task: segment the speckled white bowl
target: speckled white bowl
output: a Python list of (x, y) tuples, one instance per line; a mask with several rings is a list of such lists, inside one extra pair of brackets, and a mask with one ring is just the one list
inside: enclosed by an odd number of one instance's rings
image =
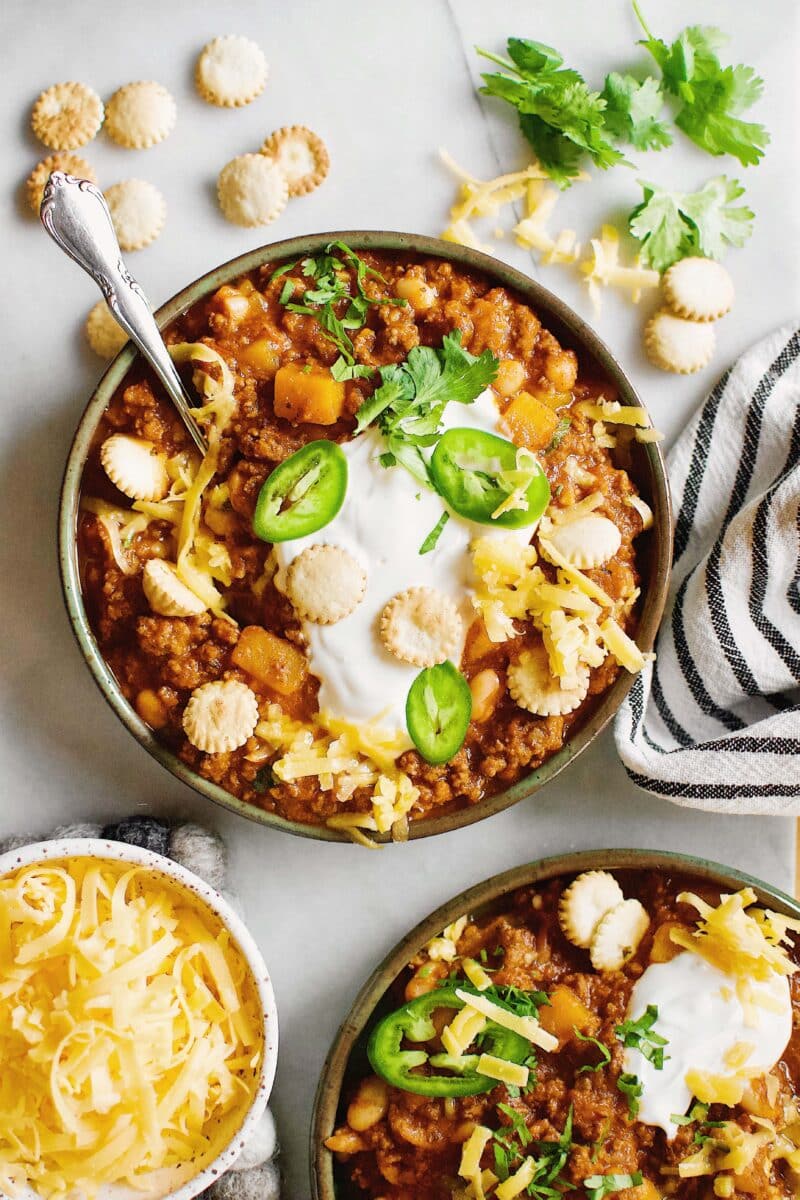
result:
[[(278, 1018), (273, 988), (263, 957), (243, 922), (219, 893), (196, 875), (166, 857), (138, 847), (103, 839), (63, 839), (34, 843), (0, 855), (0, 878), (21, 867), (52, 860), (86, 857), (129, 863), (162, 874), (189, 891), (219, 919), (238, 945), (252, 974), (262, 1011), (264, 1046), (260, 1080), (253, 1102), (236, 1134), (222, 1152), (198, 1174), (176, 1187), (170, 1181), (148, 1193), (149, 1200), (192, 1200), (234, 1165), (253, 1129), (265, 1111), (274, 1082), (278, 1051)], [(96, 1200), (141, 1200), (142, 1192), (120, 1186), (111, 1186), (100, 1190)], [(21, 1200), (40, 1200), (39, 1194), (31, 1187), (21, 1194)]]

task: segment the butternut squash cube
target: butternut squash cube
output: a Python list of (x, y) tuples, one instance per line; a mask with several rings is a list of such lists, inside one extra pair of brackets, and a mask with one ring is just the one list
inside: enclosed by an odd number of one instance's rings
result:
[(260, 338), (255, 340), (241, 350), (239, 354), (239, 359), (258, 376), (264, 378), (273, 378), (278, 370), (280, 361), (280, 354), (271, 341), (266, 338)]
[(564, 985), (558, 985), (550, 994), (550, 1004), (541, 1008), (539, 1018), (541, 1026), (558, 1039), (561, 1046), (573, 1039), (576, 1027), (581, 1033), (593, 1033), (598, 1025), (598, 1019), (582, 1002), (572, 989)]
[(658, 926), (655, 932), (650, 953), (650, 961), (656, 963), (664, 963), (670, 961), (682, 952), (683, 948), (674, 942), (670, 936), (673, 929), (680, 930), (686, 933), (691, 933), (689, 927), (677, 921), (667, 921)]
[(554, 410), (529, 393), (522, 391), (511, 403), (503, 414), (503, 420), (513, 441), (518, 445), (534, 451), (546, 449), (552, 439), (559, 422), (559, 418)]
[(276, 415), (295, 424), (304, 423), (331, 425), (341, 418), (345, 397), (345, 384), (334, 380), (329, 371), (316, 368), (309, 370), (298, 364), (288, 364), (279, 368), (275, 375), (274, 408)]
[(283, 695), (289, 695), (301, 688), (307, 677), (307, 661), (302, 652), (286, 640), (259, 626), (247, 626), (241, 632), (238, 642), (231, 655), (233, 664), (273, 691)]

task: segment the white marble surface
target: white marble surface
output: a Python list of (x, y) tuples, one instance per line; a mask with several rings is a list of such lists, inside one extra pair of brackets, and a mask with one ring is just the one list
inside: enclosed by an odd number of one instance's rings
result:
[[(39, 833), (66, 819), (114, 817), (138, 809), (207, 821), (224, 832), (232, 849), (233, 879), (274, 975), (282, 1022), (282, 1048), (275, 1102), (293, 1198), (307, 1192), (306, 1138), (313, 1090), (329, 1040), (360, 982), (394, 941), (429, 910), (463, 887), (518, 862), (571, 848), (634, 844), (702, 853), (792, 887), (793, 823), (775, 819), (718, 819), (653, 801), (629, 784), (607, 735), (546, 792), (485, 824), (439, 839), (375, 853), (272, 835), (212, 807), (153, 763), (122, 728), (90, 681), (62, 612), (54, 540), (57, 492), (71, 433), (100, 368), (82, 342), (81, 321), (96, 298), (91, 283), (59, 255), (24, 210), (16, 187), (38, 158), (27, 128), (28, 106), (42, 87), (64, 78), (85, 79), (105, 95), (131, 79), (156, 78), (178, 97), (179, 127), (164, 144), (147, 152), (125, 152), (102, 138), (85, 150), (105, 185), (132, 175), (150, 179), (164, 191), (169, 208), (167, 227), (155, 245), (131, 257), (132, 268), (157, 304), (200, 272), (263, 241), (321, 229), (368, 227), (440, 232), (454, 186), (434, 155), (441, 144), (479, 176), (518, 164), (523, 150), (507, 113), (476, 98), (474, 42), (499, 50), (512, 32), (552, 42), (593, 80), (635, 59), (636, 26), (626, 0), (539, 0), (402, 0), (297, 1), (291, 3), (91, 0), (6, 0), (3, 16), (4, 92), (0, 153), (6, 184), (2, 194), (4, 387), (0, 481), (4, 526), (0, 556), (0, 601), (3, 611), (0, 835), (23, 827)], [(666, 155), (639, 156), (639, 172), (618, 171), (575, 189), (561, 201), (560, 217), (586, 235), (637, 201), (637, 174), (690, 189), (720, 171), (743, 177), (759, 220), (748, 248), (728, 258), (738, 289), (737, 309), (721, 324), (714, 366), (689, 380), (660, 375), (645, 364), (639, 351), (642, 314), (611, 297), (596, 325), (628, 367), (662, 429), (674, 436), (720, 371), (757, 336), (796, 311), (798, 230), (794, 72), (797, 50), (797, 8), (792, 0), (753, 6), (723, 0), (655, 0), (647, 5), (654, 28), (670, 36), (690, 21), (721, 24), (733, 34), (731, 55), (760, 69), (769, 85), (758, 113), (774, 134), (766, 164), (742, 173), (734, 160), (710, 160), (683, 141)], [(215, 174), (230, 156), (257, 148), (272, 128), (299, 121), (318, 129), (330, 147), (333, 167), (327, 184), (312, 196), (292, 202), (276, 226), (260, 233), (224, 223), (214, 204)], [(243, 31), (262, 43), (272, 66), (267, 91), (241, 112), (211, 109), (192, 93), (193, 56), (210, 35)], [(540, 277), (588, 316), (589, 306), (576, 281), (562, 268), (545, 268)], [(506, 240), (497, 251), (524, 269), (532, 269), (526, 255)]]

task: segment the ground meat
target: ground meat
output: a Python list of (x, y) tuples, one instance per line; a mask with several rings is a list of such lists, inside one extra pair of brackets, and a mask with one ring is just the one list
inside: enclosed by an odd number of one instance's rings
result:
[[(642, 519), (626, 499), (635, 492), (624, 430), (615, 457), (593, 437), (593, 421), (580, 410), (582, 400), (615, 399), (614, 389), (558, 341), (520, 297), (479, 275), (438, 259), (365, 253), (364, 260), (376, 274), (367, 274), (362, 286), (373, 301), (362, 328), (350, 331), (358, 365), (373, 368), (404, 361), (417, 345), (439, 347), (444, 336), (458, 330), (465, 348), (476, 355), (488, 350), (511, 366), (518, 388), (556, 410), (561, 422), (560, 440), (541, 455), (555, 505), (567, 508), (594, 490), (603, 494), (602, 512), (618, 526), (623, 544), (610, 563), (586, 574), (623, 606), (617, 615), (629, 633), (635, 630), (638, 574), (634, 539), (641, 533)], [(211, 510), (207, 492), (203, 502), (203, 532), (214, 539), (230, 564), (219, 588), (238, 627), (260, 626), (302, 649), (304, 636), (291, 605), (274, 586), (269, 547), (252, 534), (252, 519), (261, 486), (275, 466), (311, 440), (352, 438), (356, 411), (372, 394), (379, 379), (369, 371), (345, 382), (342, 417), (332, 425), (294, 424), (275, 413), (273, 380), (279, 367), (292, 364), (306, 371), (328, 369), (340, 353), (314, 316), (288, 310), (279, 299), (288, 280), (298, 302), (313, 283), (299, 266), (275, 279), (269, 264), (195, 304), (166, 330), (167, 342), (202, 341), (220, 353), (233, 373), (236, 409), (220, 441), (214, 492), (224, 492)], [(153, 616), (142, 589), (141, 572), (149, 557), (175, 562), (179, 526), (165, 519), (154, 520), (127, 543), (121, 563), (103, 521), (87, 511), (79, 524), (79, 553), (86, 606), (100, 649), (128, 699), (186, 763), (236, 796), (295, 821), (319, 824), (335, 813), (371, 811), (371, 790), (360, 787), (344, 798), (310, 778), (262, 787), (246, 746), (227, 755), (202, 756), (185, 740), (180, 719), (193, 688), (216, 678), (241, 678), (256, 692), (263, 712), (275, 702), (293, 719), (312, 720), (319, 686), (313, 678), (287, 696), (234, 665), (237, 625), (205, 615), (188, 619)], [(513, 783), (555, 754), (620, 672), (611, 657), (592, 671), (587, 701), (568, 716), (541, 718), (522, 711), (507, 697), (506, 672), (510, 660), (541, 637), (527, 620), (505, 644), (486, 644), (470, 630), (461, 668), (469, 680), (484, 670), (497, 675), (500, 699), (487, 719), (471, 722), (463, 748), (448, 764), (431, 766), (410, 750), (398, 762), (420, 792), (410, 820), (472, 806)], [(85, 471), (82, 494), (120, 507), (130, 504), (110, 483), (98, 463), (101, 443), (110, 432), (126, 432), (153, 442), (168, 458), (188, 448), (185, 432), (149, 371), (137, 364), (113, 399), (101, 423)], [(514, 399), (497, 385), (500, 411)], [(540, 559), (544, 572), (555, 581), (556, 570)], [(180, 367), (188, 384), (193, 369)]]

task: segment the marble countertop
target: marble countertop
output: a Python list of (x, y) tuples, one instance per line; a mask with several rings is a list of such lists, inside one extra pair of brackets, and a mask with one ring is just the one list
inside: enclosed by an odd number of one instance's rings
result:
[[(5, 618), (0, 723), (0, 835), (25, 828), (37, 835), (68, 819), (111, 819), (137, 809), (206, 822), (221, 830), (231, 847), (233, 880), (273, 974), (281, 1017), (281, 1057), (275, 1095), (291, 1196), (307, 1191), (307, 1132), (313, 1092), (329, 1041), (362, 980), (395, 941), (431, 909), (469, 884), (522, 861), (575, 848), (635, 845), (693, 852), (737, 866), (791, 890), (794, 876), (794, 826), (788, 819), (718, 818), (652, 800), (628, 782), (608, 733), (543, 793), (488, 822), (432, 841), (389, 848), (378, 854), (271, 834), (211, 806), (154, 764), (126, 733), (91, 682), (63, 613), (55, 556), (55, 517), (62, 468), (74, 426), (101, 369), (83, 342), (82, 321), (97, 297), (90, 281), (59, 255), (27, 214), (17, 186), (42, 154), (27, 132), (29, 106), (41, 88), (66, 77), (85, 80), (105, 96), (129, 79), (159, 79), (178, 97), (179, 123), (171, 138), (153, 150), (130, 153), (101, 138), (85, 150), (104, 186), (129, 176), (150, 179), (164, 192), (169, 210), (166, 229), (155, 245), (131, 257), (132, 269), (156, 304), (215, 264), (266, 241), (320, 229), (389, 228), (436, 234), (443, 229), (455, 186), (435, 154), (441, 145), (478, 177), (522, 165), (525, 153), (508, 113), (475, 97), (476, 43), (498, 50), (509, 33), (553, 43), (593, 80), (636, 61), (637, 27), (626, 0), (596, 5), (584, 0), (402, 0), (352, 0), (345, 6), (322, 0), (266, 5), (262, 1), (188, 0), (85, 0), (70, 6), (55, 0), (7, 0), (2, 19), (5, 97), (0, 135), (6, 183), (0, 216), (4, 250), (4, 399), (0, 443), (0, 487), (7, 531), (0, 547), (0, 603)], [(758, 219), (752, 241), (728, 260), (738, 290), (738, 305), (719, 327), (718, 355), (707, 370), (689, 379), (663, 375), (646, 365), (639, 346), (644, 313), (612, 295), (594, 322), (632, 376), (668, 440), (679, 431), (718, 375), (758, 336), (794, 315), (798, 296), (797, 124), (793, 117), (798, 24), (794, 0), (772, 0), (766, 8), (715, 0), (673, 0), (648, 4), (654, 27), (670, 36), (692, 21), (721, 25), (732, 34), (731, 60), (751, 63), (768, 81), (758, 114), (774, 135), (766, 163), (744, 173), (734, 160), (710, 160), (683, 140), (665, 155), (638, 156), (639, 172), (620, 169), (575, 188), (560, 201), (559, 224), (573, 225), (584, 238), (633, 207), (639, 175), (689, 190), (722, 171), (743, 179)], [(230, 156), (257, 149), (272, 128), (305, 122), (324, 136), (333, 165), (324, 188), (291, 203), (277, 224), (262, 232), (230, 226), (215, 209), (215, 176)], [(192, 91), (195, 54), (210, 36), (229, 32), (247, 33), (261, 43), (272, 66), (266, 92), (247, 109), (228, 111), (207, 107)], [(555, 266), (536, 273), (529, 257), (508, 239), (495, 241), (497, 255), (534, 274), (592, 320), (587, 296), (573, 273)]]

